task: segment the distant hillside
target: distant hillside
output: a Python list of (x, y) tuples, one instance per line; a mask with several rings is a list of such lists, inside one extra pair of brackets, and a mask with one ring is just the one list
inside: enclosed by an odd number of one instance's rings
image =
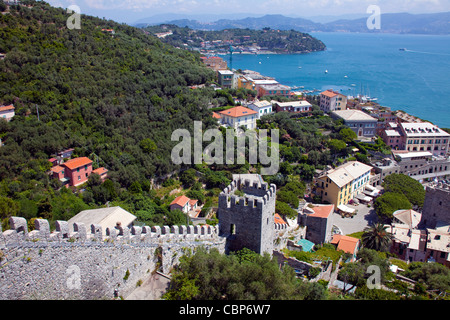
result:
[(425, 34), (450, 34), (450, 12), (442, 12), (444, 13), (421, 14), (397, 13), (387, 13), (381, 15), (381, 30), (369, 30), (366, 25), (369, 14), (365, 18), (353, 19), (346, 19), (325, 23), (314, 22), (308, 19), (287, 17), (282, 15), (268, 15), (261, 17), (250, 17), (236, 20), (224, 19), (218, 20), (214, 22), (201, 22), (197, 20), (182, 19), (178, 20), (174, 20), (167, 23), (199, 30), (221, 30), (233, 28), (240, 28), (261, 29), (267, 27), (274, 29), (287, 30), (294, 30), (302, 32), (313, 32), (317, 31), (326, 32), (363, 32)]
[[(85, 15), (81, 15), (81, 28), (70, 30), (65, 23), (70, 16), (64, 9), (52, 7), (42, 1), (21, 1), (25, 5), (11, 6), (0, 15), (0, 53), (5, 54), (5, 58), (0, 60), (0, 104), (14, 104), (16, 115), (11, 122), (0, 121), (0, 136), (4, 145), (0, 149), (0, 181), (37, 179), (47, 185), (49, 180), (45, 173), (50, 155), (67, 148), (75, 148), (75, 155), (99, 159), (99, 165), (109, 169), (111, 178), (127, 188), (133, 182), (167, 174), (178, 168), (168, 160), (174, 143), (169, 140), (174, 129), (187, 127), (194, 122), (210, 116), (207, 106), (215, 91), (211, 89), (190, 90), (190, 86), (201, 84), (214, 80), (215, 74), (201, 63), (199, 54), (174, 48), (137, 28)], [(113, 29), (115, 34), (110, 34), (107, 29)]]
[(258, 51), (280, 53), (304, 53), (318, 51), (323, 51), (326, 47), (324, 43), (308, 34), (292, 30), (276, 30), (268, 28), (261, 30), (232, 28), (224, 30), (216, 31), (193, 30), (187, 27), (182, 28), (175, 25), (161, 25), (144, 28), (143, 29), (153, 34), (168, 32), (171, 34), (165, 35), (161, 40), (177, 47), (187, 48), (205, 53), (211, 53), (211, 49), (217, 52), (227, 52), (231, 44), (234, 51), (246, 52), (256, 52)]

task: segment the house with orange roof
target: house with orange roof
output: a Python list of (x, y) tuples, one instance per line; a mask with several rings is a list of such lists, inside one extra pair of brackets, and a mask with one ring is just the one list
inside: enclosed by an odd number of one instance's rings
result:
[(356, 238), (348, 236), (337, 234), (335, 234), (335, 236), (334, 234), (330, 243), (334, 245), (336, 245), (336, 249), (339, 251), (340, 250), (346, 253), (348, 253), (352, 254), (351, 262), (352, 261), (356, 260), (356, 255), (359, 249), (360, 245), (360, 240)]
[(176, 197), (171, 203), (169, 207), (171, 211), (175, 210), (179, 210), (183, 212), (184, 213), (188, 213), (191, 211), (196, 212), (194, 213), (198, 215), (199, 211), (198, 210), (198, 200), (194, 199), (191, 199), (184, 195), (183, 195)]
[(221, 119), (221, 124), (236, 129), (240, 127), (244, 127), (247, 129), (256, 129), (256, 121), (258, 117), (258, 113), (251, 109), (241, 106), (237, 106), (232, 108), (225, 110), (219, 112)]
[(15, 107), (11, 104), (12, 105), (4, 106), (0, 106), (0, 118), (2, 118), (9, 122), (15, 115)]
[(86, 157), (78, 157), (80, 158), (75, 158), (67, 161), (60, 166), (65, 167), (65, 177), (70, 179), (69, 186), (77, 186), (87, 182), (89, 176), (92, 172), (92, 160)]
[(92, 173), (98, 174), (100, 177), (102, 181), (102, 182), (106, 180), (108, 171), (106, 168), (102, 167), (98, 168), (92, 171)]
[(300, 225), (306, 227), (306, 239), (317, 244), (325, 243), (330, 241), (331, 237), (331, 232), (333, 223), (332, 218), (334, 210), (334, 204), (326, 205), (314, 205), (310, 204), (312, 205), (305, 206), (299, 214), (298, 219)]
[(329, 89), (320, 93), (320, 101), (319, 106), (321, 110), (325, 112), (329, 112), (339, 110), (346, 110), (347, 106), (347, 96), (344, 95), (331, 89)]
[(80, 158), (75, 158), (62, 163), (54, 161), (51, 161), (53, 158), (48, 160), (54, 164), (50, 171), (52, 176), (53, 177), (59, 180), (66, 186), (78, 186), (86, 182), (89, 176), (92, 172), (92, 160), (86, 157), (78, 157)]

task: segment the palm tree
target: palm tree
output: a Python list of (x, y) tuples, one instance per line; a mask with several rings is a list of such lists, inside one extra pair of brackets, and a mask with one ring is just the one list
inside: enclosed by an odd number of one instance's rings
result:
[(381, 223), (377, 223), (373, 225), (364, 229), (364, 232), (361, 238), (363, 246), (367, 248), (372, 249), (379, 251), (387, 251), (391, 242), (394, 236), (386, 230), (388, 226)]

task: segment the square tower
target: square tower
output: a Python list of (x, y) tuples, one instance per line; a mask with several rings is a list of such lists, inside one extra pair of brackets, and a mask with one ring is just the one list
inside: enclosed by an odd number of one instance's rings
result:
[(224, 189), (219, 196), (219, 206), (218, 210), (219, 228), (219, 235), (227, 237), (227, 253), (231, 251), (237, 251), (245, 247), (260, 254), (268, 253), (272, 256), (274, 233), (274, 220), (276, 193), (276, 186), (273, 184), (269, 185), (263, 181), (260, 175), (255, 174), (253, 175), (236, 175), (230, 185)]

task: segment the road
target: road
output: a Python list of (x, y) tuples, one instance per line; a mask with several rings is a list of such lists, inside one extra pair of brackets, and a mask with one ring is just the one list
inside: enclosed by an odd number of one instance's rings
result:
[(360, 204), (356, 206), (348, 204), (348, 207), (358, 210), (357, 214), (351, 218), (342, 218), (340, 214), (336, 213), (333, 213), (333, 224), (340, 228), (343, 234), (346, 235), (357, 232), (362, 231), (365, 227), (369, 226), (377, 221), (377, 216), (372, 204), (370, 208), (363, 204)]

